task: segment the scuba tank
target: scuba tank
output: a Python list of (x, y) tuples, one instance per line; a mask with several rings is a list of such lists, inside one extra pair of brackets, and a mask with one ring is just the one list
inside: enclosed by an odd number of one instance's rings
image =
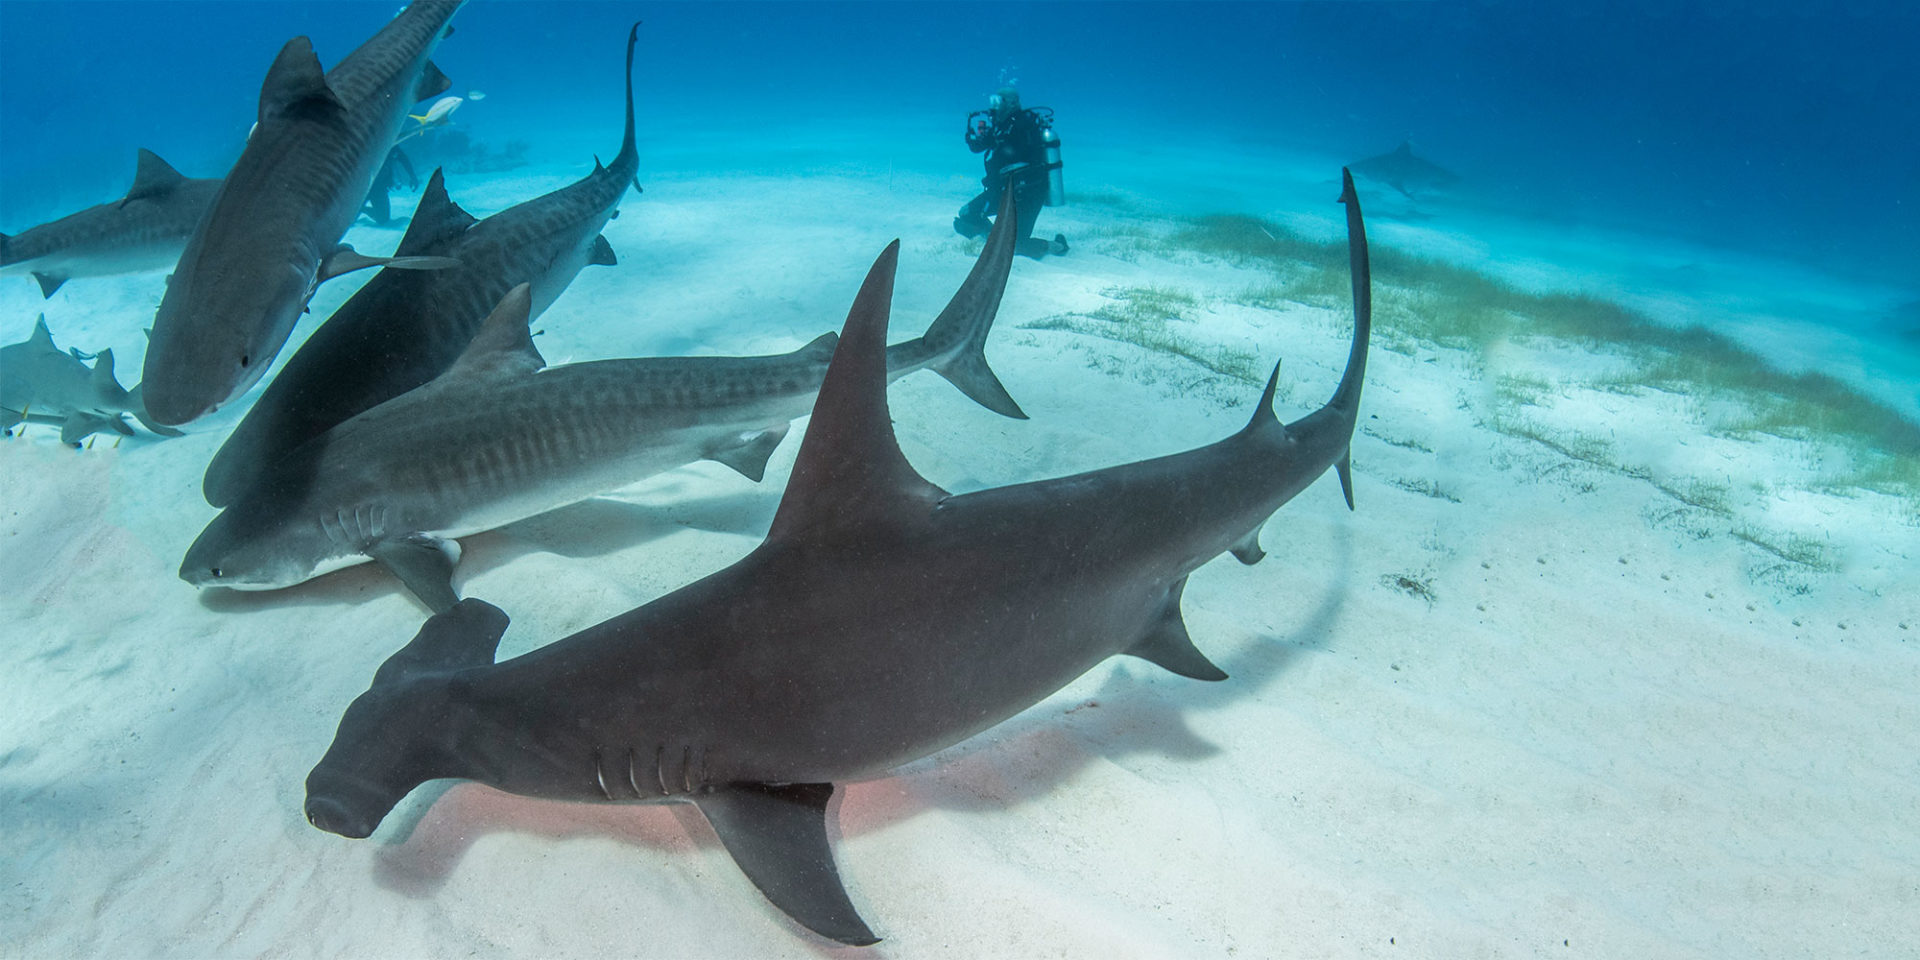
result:
[(1055, 134), (1050, 121), (1042, 129), (1041, 140), (1044, 147), (1044, 161), (1048, 176), (1048, 189), (1045, 205), (1053, 207), (1063, 206), (1065, 202), (1059, 137)]

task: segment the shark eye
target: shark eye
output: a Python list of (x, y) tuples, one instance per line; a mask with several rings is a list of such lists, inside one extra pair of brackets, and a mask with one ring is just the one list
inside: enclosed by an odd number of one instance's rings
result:
[(209, 572), (213, 578), (217, 579), (222, 577), (222, 570), (218, 567), (212, 567)]
[(239, 359), (240, 366), (244, 369), (250, 367), (250, 355), (244, 354)]

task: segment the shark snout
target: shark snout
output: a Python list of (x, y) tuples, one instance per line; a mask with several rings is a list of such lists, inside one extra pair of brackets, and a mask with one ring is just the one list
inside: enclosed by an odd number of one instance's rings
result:
[(317, 796), (308, 798), (305, 804), (305, 814), (310, 824), (319, 829), (353, 839), (365, 839), (373, 833), (378, 823), (352, 813), (346, 804), (329, 797)]

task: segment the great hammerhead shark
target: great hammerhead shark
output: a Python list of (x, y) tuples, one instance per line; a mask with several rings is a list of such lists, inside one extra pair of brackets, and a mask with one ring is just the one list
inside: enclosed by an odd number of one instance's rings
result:
[(1370, 315), (1367, 246), (1350, 175), (1344, 179), (1355, 312), (1355, 332), (1345, 375), (1327, 405), (1284, 426), (1272, 411), (1277, 365), (1250, 424), (1229, 438), (1181, 454), (1055, 479), (952, 496), (918, 474), (901, 453), (889, 421), (885, 337), (898, 241), (878, 258), (851, 309), (780, 508), (765, 542), (736, 564), (629, 612), (504, 663), (493, 659), (509, 618), (496, 608), (471, 598), (432, 618), (345, 711), (332, 746), (308, 777), (305, 813), (313, 826), (350, 837), (368, 837), (399, 800), (428, 778), (470, 778), (521, 795), (604, 803), (695, 803), (738, 864), (772, 902), (809, 929), (847, 945), (878, 942), (844, 891), (828, 844), (825, 814), (835, 783), (874, 777), (968, 738), (1028, 708), (1113, 654), (1132, 654), (1196, 680), (1226, 677), (1191, 643), (1179, 605), (1188, 574), (1224, 550), (1251, 564), (1261, 557), (1257, 534), (1272, 513), (1333, 466), (1352, 508), (1349, 456), (1366, 362)]

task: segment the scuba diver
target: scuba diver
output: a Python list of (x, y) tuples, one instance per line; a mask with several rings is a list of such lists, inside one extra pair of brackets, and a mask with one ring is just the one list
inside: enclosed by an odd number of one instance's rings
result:
[(388, 194), (398, 186), (400, 168), (404, 168), (410, 189), (418, 189), (420, 184), (411, 161), (396, 145), (390, 152), (377, 174), (364, 201), (360, 215), (368, 217), (374, 224), (384, 226), (392, 220)]
[(1065, 236), (1057, 233), (1051, 241), (1031, 236), (1040, 208), (1064, 204), (1058, 139), (1052, 131), (1053, 110), (1043, 107), (1022, 110), (1017, 90), (1005, 87), (989, 98), (989, 109), (968, 115), (965, 141), (972, 152), (985, 154), (984, 190), (961, 208), (953, 222), (955, 231), (972, 239), (985, 236), (992, 228), (990, 212), (997, 210), (1003, 190), (1012, 182), (1018, 218), (1017, 253), (1036, 259), (1069, 251)]

